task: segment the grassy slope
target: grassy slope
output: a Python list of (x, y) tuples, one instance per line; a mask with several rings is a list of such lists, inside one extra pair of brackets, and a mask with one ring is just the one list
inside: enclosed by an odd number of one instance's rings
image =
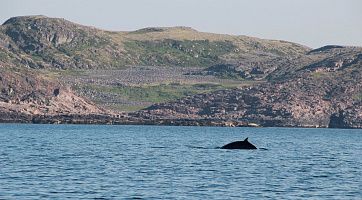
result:
[(186, 96), (203, 93), (207, 93), (213, 91), (231, 88), (236, 88), (240, 86), (242, 82), (226, 83), (161, 83), (149, 85), (130, 86), (100, 85), (95, 83), (85, 84), (79, 84), (74, 88), (78, 91), (99, 104), (109, 108), (121, 111), (133, 111), (147, 107), (155, 103), (166, 102), (176, 100)]

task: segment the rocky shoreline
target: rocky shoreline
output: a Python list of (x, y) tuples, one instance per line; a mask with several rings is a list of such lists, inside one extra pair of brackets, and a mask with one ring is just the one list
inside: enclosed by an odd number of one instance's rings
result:
[(35, 124), (83, 124), (106, 125), (147, 125), (170, 126), (198, 126), (221, 127), (253, 127), (257, 128), (266, 127), (277, 127), (300, 128), (331, 128), (354, 129), (361, 129), (361, 126), (356, 126), (345, 123), (341, 117), (335, 116), (332, 123), (330, 123), (326, 126), (291, 124), (283, 124), (278, 120), (263, 122), (259, 124), (252, 122), (228, 119), (189, 119), (185, 118), (175, 119), (144, 119), (127, 116), (117, 116), (101, 114), (101, 115), (94, 114), (90, 115), (55, 115), (51, 116), (37, 115), (33, 116), (29, 115), (19, 114), (7, 115), (3, 113), (0, 113), (0, 123), (12, 123)]

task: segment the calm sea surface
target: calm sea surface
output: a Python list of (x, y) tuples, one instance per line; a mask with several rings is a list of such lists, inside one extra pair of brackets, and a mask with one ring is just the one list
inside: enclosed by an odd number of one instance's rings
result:
[[(256, 128), (187, 127), (78, 125), (48, 125), (0, 124), (0, 199), (249, 199), (362, 199), (362, 130), (320, 129)], [(234, 140), (242, 140), (249, 136), (249, 141), (262, 149), (254, 150), (225, 150), (217, 148)]]

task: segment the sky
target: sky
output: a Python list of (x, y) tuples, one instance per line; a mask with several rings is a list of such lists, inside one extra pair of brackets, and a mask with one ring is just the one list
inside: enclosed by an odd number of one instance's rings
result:
[(362, 0), (96, 0), (0, 0), (0, 24), (10, 17), (28, 15), (45, 15), (49, 17), (57, 17), (66, 19), (80, 24), (92, 26), (103, 29), (117, 31), (128, 31), (148, 27), (188, 26), (203, 32), (210, 32), (237, 35), (245, 35), (268, 39), (275, 39), (296, 42), (314, 48), (330, 44), (354, 46), (362, 46)]

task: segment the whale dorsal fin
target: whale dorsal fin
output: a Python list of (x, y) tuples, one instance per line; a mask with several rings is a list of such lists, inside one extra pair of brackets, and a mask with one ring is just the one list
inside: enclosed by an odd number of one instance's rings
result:
[(246, 142), (248, 141), (248, 137), (243, 141)]

